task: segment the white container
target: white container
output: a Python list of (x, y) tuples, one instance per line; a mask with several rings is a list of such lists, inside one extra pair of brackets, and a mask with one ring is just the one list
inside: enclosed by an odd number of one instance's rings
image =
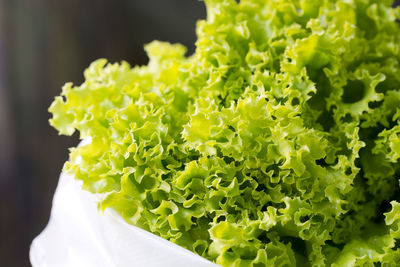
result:
[(54, 198), (49, 223), (40, 235), (33, 240), (30, 251), (30, 259), (33, 267), (129, 267), (137, 266), (144, 267), (212, 267), (217, 265), (183, 248), (146, 231), (128, 224), (116, 213), (109, 208), (103, 213), (97, 209), (97, 196), (81, 189), (81, 183), (71, 176), (62, 173)]

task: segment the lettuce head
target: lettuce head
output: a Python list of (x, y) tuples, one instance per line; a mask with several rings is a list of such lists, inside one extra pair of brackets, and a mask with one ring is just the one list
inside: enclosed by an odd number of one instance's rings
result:
[(206, 0), (207, 18), (196, 23), (197, 40), (195, 53), (187, 57), (185, 46), (156, 41), (144, 46), (149, 58), (149, 65), (131, 67), (128, 63), (110, 64), (104, 59), (96, 60), (84, 73), (85, 81), (77, 87), (68, 82), (49, 109), (53, 116), (50, 122), (61, 134), (70, 135), (79, 130), (81, 140), (90, 138), (90, 143), (70, 150), (70, 161), (65, 163), (64, 170), (83, 182), (83, 189), (104, 195), (99, 207), (114, 209), (128, 222), (173, 242), (223, 266), (400, 266), (400, 28), (396, 20), (400, 19), (400, 8), (392, 8), (392, 0)]

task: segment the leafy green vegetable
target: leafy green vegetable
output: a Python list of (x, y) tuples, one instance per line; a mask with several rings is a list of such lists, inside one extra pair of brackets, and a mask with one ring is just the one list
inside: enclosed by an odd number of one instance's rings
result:
[(62, 134), (71, 135), (78, 129), (81, 139), (90, 138), (92, 143), (71, 149), (71, 160), (65, 164), (64, 170), (81, 180), (86, 190), (105, 194), (101, 207), (114, 209), (130, 223), (163, 237), (223, 266), (375, 266), (400, 266), (400, 190), (398, 177), (400, 172), (400, 28), (396, 22), (400, 17), (400, 8), (392, 8), (390, 0), (241, 0), (206, 0), (207, 19), (197, 23), (197, 51), (187, 58), (183, 45), (153, 42), (145, 47), (150, 59), (148, 66), (130, 68), (129, 63), (109, 64), (103, 59), (94, 62), (85, 72), (86, 81), (78, 87), (67, 83), (50, 108), (53, 117), (49, 122)]

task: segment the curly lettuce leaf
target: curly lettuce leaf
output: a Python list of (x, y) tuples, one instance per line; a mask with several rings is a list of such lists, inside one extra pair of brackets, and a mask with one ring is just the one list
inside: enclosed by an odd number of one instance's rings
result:
[(64, 170), (82, 181), (84, 189), (105, 195), (99, 207), (114, 209), (128, 222), (169, 240), (223, 266), (375, 266), (398, 266), (400, 261), (399, 205), (400, 113), (400, 28), (396, 21), (400, 16), (400, 9), (391, 7), (391, 1), (365, 0), (267, 0), (206, 0), (207, 18), (198, 22), (196, 50), (193, 55), (185, 56), (186, 50), (182, 45), (156, 41), (144, 46), (149, 58), (149, 65), (132, 67), (128, 63), (110, 64), (104, 59), (96, 60), (85, 72), (85, 82), (77, 87), (68, 82), (49, 109), (53, 116), (49, 123), (62, 134), (70, 135), (79, 130), (81, 139), (89, 138), (91, 142), (71, 150), (70, 161), (65, 163)]

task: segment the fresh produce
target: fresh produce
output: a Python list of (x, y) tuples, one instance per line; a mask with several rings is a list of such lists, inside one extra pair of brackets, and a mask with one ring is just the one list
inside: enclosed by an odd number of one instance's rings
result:
[(396, 21), (400, 16), (400, 8), (392, 8), (390, 0), (274, 0), (206, 0), (207, 18), (198, 22), (196, 30), (198, 37), (195, 54), (187, 56), (183, 45), (154, 41), (145, 47), (150, 60), (147, 66), (130, 67), (128, 63), (110, 64), (104, 59), (96, 60), (85, 72), (85, 82), (77, 87), (68, 82), (49, 109), (53, 116), (50, 122), (61, 134), (70, 135), (78, 130), (82, 139), (90, 138), (90, 144), (72, 149), (64, 170), (82, 181), (84, 189), (105, 195), (99, 206), (116, 210), (126, 221), (171, 241), (223, 266), (375, 266), (400, 266), (400, 162), (400, 28)]

